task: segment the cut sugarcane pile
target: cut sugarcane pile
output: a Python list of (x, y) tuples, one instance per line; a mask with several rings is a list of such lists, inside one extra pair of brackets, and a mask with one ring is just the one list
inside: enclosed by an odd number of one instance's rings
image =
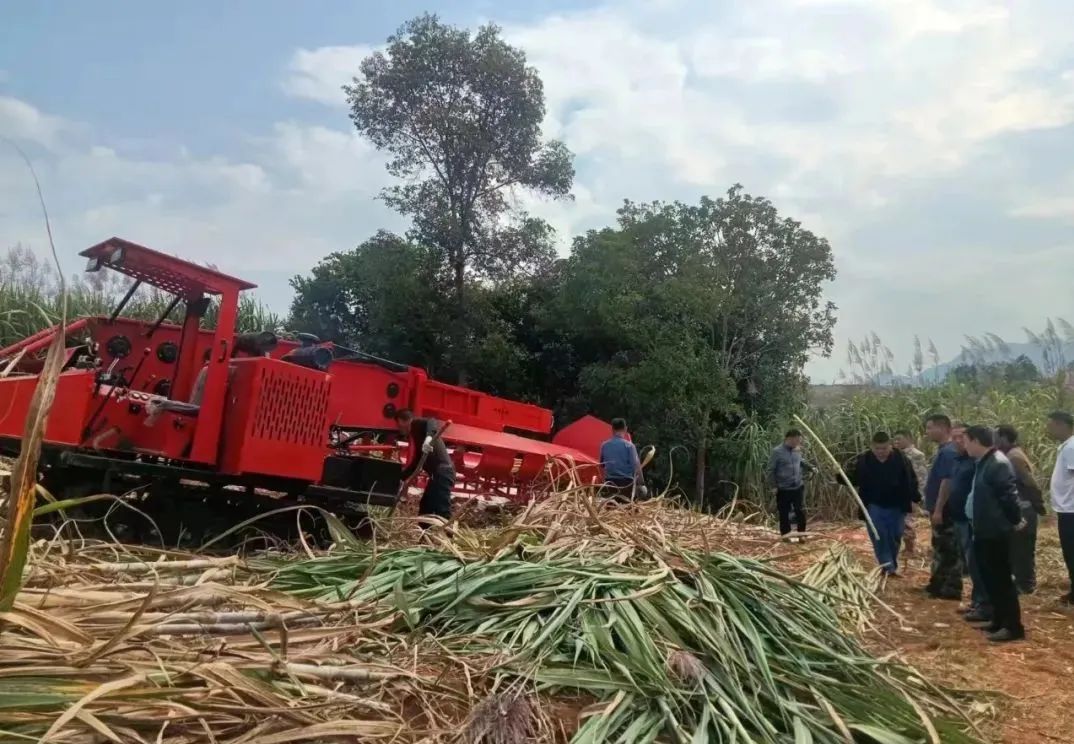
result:
[(427, 545), (372, 545), (344, 539), (330, 554), (203, 558), (88, 544), (65, 556), (60, 543), (36, 546), (25, 586), (0, 638), (0, 741), (123, 742), (457, 741), (712, 742), (975, 741), (954, 700), (903, 665), (867, 655), (852, 632), (868, 616), (869, 578), (839, 549), (825, 554), (818, 566), (796, 579), (780, 573), (774, 564), (717, 552), (725, 536), (761, 542), (761, 533), (655, 502), (626, 508), (599, 504), (573, 493), (530, 507), (502, 530), (465, 531)]

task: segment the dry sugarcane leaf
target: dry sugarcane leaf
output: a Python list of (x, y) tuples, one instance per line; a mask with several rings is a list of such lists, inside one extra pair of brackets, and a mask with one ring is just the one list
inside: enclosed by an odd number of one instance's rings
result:
[(346, 720), (320, 723), (300, 728), (262, 736), (247, 740), (248, 744), (287, 744), (293, 741), (318, 740), (343, 737), (391, 738), (398, 736), (403, 727), (398, 724), (381, 721)]
[(16, 603), (11, 611), (4, 613), (0, 613), (0, 622), (7, 623), (20, 627), (55, 645), (72, 644), (80, 646), (86, 646), (92, 643), (92, 638), (80, 630), (75, 626), (56, 617), (29, 607)]
[(103, 683), (77, 701), (55, 720), (40, 740), (40, 744), (45, 744), (77, 715), (79, 711), (93, 701), (110, 694), (136, 685), (146, 681), (146, 675), (138, 674)]
[(65, 335), (62, 322), (57, 328), (29, 404), (19, 455), (12, 468), (11, 491), (8, 501), (8, 516), (6, 526), (0, 538), (0, 611), (11, 610), (21, 586), (29, 548), (30, 529), (36, 500), (38, 467), (41, 446), (64, 358)]

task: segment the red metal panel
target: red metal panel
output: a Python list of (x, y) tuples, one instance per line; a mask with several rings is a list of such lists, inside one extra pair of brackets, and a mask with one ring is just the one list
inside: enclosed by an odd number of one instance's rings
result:
[(145, 393), (101, 386), (92, 407), (96, 414), (90, 434), (81, 444), (94, 450), (135, 451), (173, 459), (185, 459), (188, 455), (189, 446), (197, 425), (197, 416), (164, 411), (151, 415), (149, 409), (151, 401), (158, 398)]
[(347, 428), (383, 430), (394, 429), (393, 411), (410, 406), (410, 374), (390, 371), (374, 364), (355, 362), (334, 362), (327, 371), (333, 378), (332, 390), (329, 405), (329, 423)]
[[(77, 446), (81, 438), (81, 431), (92, 412), (94, 376), (92, 372), (76, 370), (62, 373), (58, 379), (54, 403), (46, 427), (44, 440), (48, 443)], [(0, 436), (22, 438), (30, 401), (38, 380), (38, 376), (0, 378)]]
[(544, 442), (504, 432), (498, 432), (467, 425), (454, 423), (444, 434), (445, 442), (480, 447), (486, 451), (493, 449), (506, 450), (516, 455), (534, 454), (546, 457), (561, 457), (570, 458), (579, 463), (597, 463), (596, 459), (580, 451), (553, 443)]
[(510, 428), (544, 434), (550, 432), (552, 425), (552, 414), (550, 410), (533, 405), (500, 398), (466, 388), (429, 380), (423, 387), (419, 414), (445, 419), (464, 424), (499, 430)]
[[(195, 433), (190, 459), (204, 463), (216, 463), (219, 451), (221, 430), (224, 418), (234, 328), (237, 316), (238, 292), (228, 287), (221, 296), (218, 323), (209, 359), (205, 386), (200, 403), (199, 424)], [(189, 346), (180, 350), (179, 365), (190, 362), (190, 368), (198, 370), (198, 360), (195, 348)], [(177, 392), (182, 395), (189, 395), (189, 391), (177, 386)], [(322, 436), (327, 437), (327, 432), (324, 428)], [(194, 336), (193, 328), (188, 334)]]
[(553, 443), (586, 453), (595, 462), (599, 461), (601, 444), (612, 436), (612, 429), (610, 424), (596, 417), (587, 415), (563, 428), (552, 439)]
[(547, 457), (536, 454), (527, 454), (522, 457), (519, 465), (513, 476), (515, 480), (521, 483), (527, 483), (535, 479), (545, 468), (547, 464)]
[(327, 450), (328, 415), (332, 381), (328, 375), (285, 362), (266, 358), (234, 359), (235, 372), (230, 388), (228, 412), (224, 423), (220, 461), (221, 472), (233, 474), (260, 474), (287, 477), (315, 482), (320, 479)]

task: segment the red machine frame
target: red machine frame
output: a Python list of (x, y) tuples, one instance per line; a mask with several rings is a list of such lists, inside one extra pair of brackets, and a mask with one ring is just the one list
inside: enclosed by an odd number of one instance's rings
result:
[[(85, 484), (90, 473), (126, 478), (141, 486), (192, 481), (218, 488), (264, 489), (294, 499), (326, 503), (393, 503), (403, 454), (394, 434), (394, 414), (400, 407), (453, 423), (445, 435), (458, 473), (458, 491), (470, 494), (491, 494), (513, 499), (529, 499), (533, 484), (570, 474), (585, 482), (596, 478), (599, 443), (610, 434), (610, 425), (587, 416), (546, 441), (554, 424), (549, 410), (429, 379), (424, 371), (309, 338), (277, 341), (263, 353), (251, 353), (235, 330), (240, 293), (256, 285), (114, 237), (83, 251), (92, 272), (109, 267), (136, 280), (113, 315), (77, 319), (66, 326), (67, 356), (44, 437), (46, 472), (65, 486)], [(0, 351), (0, 449), (15, 452), (44, 352), (59, 329), (52, 327)], [(156, 287), (175, 299), (156, 323), (118, 317), (141, 283)], [(333, 357), (327, 370), (304, 365), (298, 355), (311, 346), (323, 346)], [(212, 297), (217, 299), (216, 328), (201, 328)], [(165, 320), (179, 304), (186, 311), (180, 325)]]

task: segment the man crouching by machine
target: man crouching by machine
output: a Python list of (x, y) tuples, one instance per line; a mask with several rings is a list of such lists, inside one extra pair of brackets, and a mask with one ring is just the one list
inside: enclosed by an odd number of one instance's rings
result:
[(401, 476), (404, 483), (415, 474), (419, 467), (427, 474), (427, 482), (419, 506), (419, 516), (435, 516), (449, 522), (451, 518), (451, 499), (456, 473), (445, 444), (438, 434), (443, 430), (439, 421), (429, 418), (416, 418), (410, 409), (401, 409), (394, 415), (399, 435), (408, 437), (411, 447), (409, 458)]
[(617, 501), (631, 501), (638, 497), (645, 498), (648, 494), (644, 481), (643, 468), (636, 447), (629, 439), (627, 424), (624, 418), (616, 418), (611, 421), (612, 437), (603, 443), (600, 449), (600, 463), (604, 476), (604, 489), (610, 492), (611, 497)]

